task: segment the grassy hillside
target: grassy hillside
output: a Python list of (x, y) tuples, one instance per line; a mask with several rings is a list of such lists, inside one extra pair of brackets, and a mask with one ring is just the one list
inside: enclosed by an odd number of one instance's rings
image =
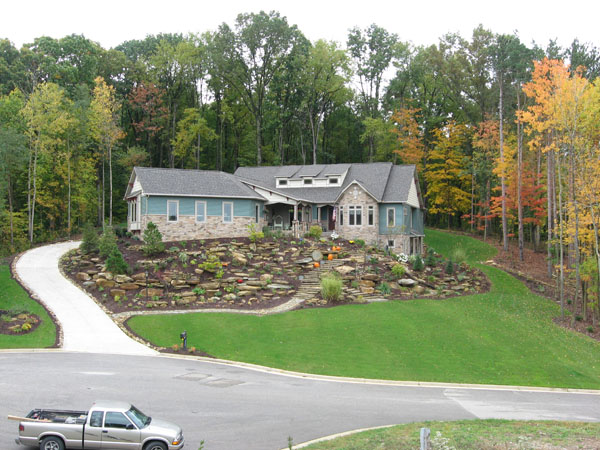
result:
[[(490, 277), (492, 287), (489, 293), (442, 300), (428, 300), (394, 301), (364, 305), (350, 305), (333, 308), (300, 310), (278, 315), (259, 317), (230, 314), (194, 314), (134, 317), (128, 323), (133, 330), (156, 345), (167, 347), (179, 342), (179, 333), (185, 329), (188, 333), (188, 346), (193, 346), (219, 358), (241, 361), (289, 370), (341, 376), (405, 380), (589, 388), (600, 388), (600, 344), (588, 338), (563, 329), (551, 322), (558, 313), (557, 306), (546, 299), (533, 294), (519, 281), (497, 268), (477, 265)], [(460, 246), (470, 262), (488, 260), (496, 251), (488, 245), (468, 237), (427, 230), (427, 244), (446, 256)]]
[(35, 331), (29, 333), (18, 335), (12, 335), (0, 334), (0, 348), (43, 348), (52, 346), (54, 344), (56, 335), (56, 328), (46, 311), (40, 304), (31, 299), (27, 293), (10, 275), (10, 271), (8, 265), (0, 265), (0, 310), (7, 311), (29, 312), (38, 316), (42, 321)]

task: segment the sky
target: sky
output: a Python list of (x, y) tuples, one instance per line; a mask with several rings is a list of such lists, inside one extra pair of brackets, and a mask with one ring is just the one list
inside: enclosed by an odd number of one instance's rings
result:
[(278, 11), (291, 24), (295, 24), (311, 40), (324, 39), (337, 41), (344, 46), (349, 28), (356, 27), (365, 28), (374, 23), (399, 36), (402, 41), (409, 41), (416, 45), (436, 44), (439, 38), (447, 32), (458, 32), (467, 39), (479, 24), (496, 33), (517, 33), (525, 44), (530, 45), (534, 41), (544, 49), (550, 40), (555, 38), (562, 47), (568, 46), (577, 37), (580, 42), (600, 47), (600, 27), (598, 23), (600, 4), (597, 0), (573, 0), (569, 2), (553, 0), (451, 0), (362, 0), (319, 0), (245, 0), (101, 0), (3, 0), (0, 10), (0, 38), (7, 38), (18, 48), (43, 35), (60, 38), (70, 34), (81, 34), (107, 48), (112, 48), (127, 40), (144, 38), (147, 34), (168, 33), (199, 33), (216, 30), (223, 21), (233, 26), (236, 16), (241, 12)]

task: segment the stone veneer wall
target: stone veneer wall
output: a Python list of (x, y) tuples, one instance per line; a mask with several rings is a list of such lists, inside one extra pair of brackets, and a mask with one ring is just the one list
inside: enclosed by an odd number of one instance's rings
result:
[[(341, 226), (338, 218), (336, 221), (336, 232), (342, 237), (349, 240), (361, 239), (370, 245), (378, 245), (379, 216), (378, 205), (375, 199), (368, 194), (359, 185), (349, 187), (339, 200), (338, 205), (338, 213), (340, 212), (339, 207), (343, 207), (344, 220)], [(362, 206), (362, 225), (349, 225), (348, 206)], [(368, 206), (374, 206), (374, 221), (373, 225), (368, 225)], [(354, 195), (355, 187), (357, 192), (356, 199)]]
[(232, 223), (223, 223), (221, 216), (207, 216), (205, 223), (197, 223), (194, 216), (184, 216), (180, 215), (177, 222), (167, 222), (167, 215), (142, 215), (142, 234), (145, 229), (148, 222), (152, 222), (156, 225), (163, 236), (163, 241), (174, 241), (196, 239), (225, 238), (244, 237), (249, 236), (248, 226), (255, 222), (257, 231), (261, 231), (265, 224), (262, 218), (257, 224), (255, 221), (254, 217), (248, 217), (234, 216)]

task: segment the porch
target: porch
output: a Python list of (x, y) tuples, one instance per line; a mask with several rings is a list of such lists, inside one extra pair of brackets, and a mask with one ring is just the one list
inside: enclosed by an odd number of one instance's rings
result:
[(265, 204), (265, 217), (267, 225), (271, 230), (290, 234), (296, 237), (300, 237), (309, 231), (310, 227), (318, 224), (324, 232), (332, 232), (335, 228), (335, 222), (333, 219), (333, 205), (318, 205), (300, 202), (291, 201)]

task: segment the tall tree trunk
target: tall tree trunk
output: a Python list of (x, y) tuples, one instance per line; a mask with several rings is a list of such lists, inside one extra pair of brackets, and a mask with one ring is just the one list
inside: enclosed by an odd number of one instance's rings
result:
[(12, 187), (10, 173), (9, 171), (7, 179), (7, 190), (9, 206), (9, 211), (10, 231), (11, 253), (14, 252), (14, 235), (13, 212), (13, 206), (12, 191)]
[(261, 140), (262, 134), (262, 127), (261, 116), (257, 112), (256, 117), (256, 134), (257, 156), (257, 166), (261, 166), (262, 162), (262, 138)]
[(508, 234), (507, 225), (506, 202), (506, 188), (504, 162), (504, 152), (503, 121), (503, 80), (501, 75), (499, 81), (499, 127), (500, 149), (500, 160), (502, 165), (501, 180), (501, 184), (502, 222), (503, 248), (504, 251), (508, 251)]
[[(522, 196), (522, 176), (523, 154), (523, 134), (521, 121), (518, 115), (517, 116), (518, 153), (517, 172), (517, 193), (518, 215), (518, 237), (519, 257), (520, 261), (524, 260), (523, 250), (524, 244), (523, 213)], [(517, 106), (519, 112), (521, 108), (520, 101), (520, 84), (519, 82), (517, 94)]]
[(597, 268), (596, 293), (596, 311), (592, 311), (592, 318), (593, 326), (597, 326), (598, 321), (597, 319), (600, 314), (600, 240), (599, 235), (598, 224), (596, 220), (594, 208), (594, 203), (589, 207), (592, 220), (594, 232), (594, 248), (596, 259)]
[(108, 147), (109, 176), (109, 226), (113, 227), (112, 226), (112, 220), (113, 200), (113, 187), (112, 164), (112, 147), (110, 144)]
[(553, 260), (552, 249), (554, 236), (555, 220), (554, 210), (555, 194), (554, 186), (555, 174), (556, 174), (554, 166), (554, 151), (547, 152), (547, 228), (548, 232), (547, 243), (547, 264), (548, 276), (552, 277), (553, 271)]
[(103, 157), (102, 164), (102, 218), (101, 225), (104, 230), (106, 213), (105, 188), (105, 161)]
[(69, 141), (67, 140), (67, 157), (68, 179), (68, 208), (67, 227), (67, 231), (69, 238), (71, 235), (71, 159)]
[[(579, 209), (577, 193), (575, 187), (575, 172), (576, 168), (575, 159), (575, 147), (574, 144), (571, 148), (570, 157), (570, 173), (572, 189), (572, 193), (571, 195), (574, 209), (575, 221), (574, 249), (575, 255), (576, 280), (575, 293), (575, 297), (573, 301), (573, 307), (574, 313), (571, 320), (573, 326), (574, 326), (577, 307), (579, 300), (579, 293), (581, 285), (580, 262), (579, 230)], [(584, 320), (586, 320), (585, 306), (583, 309)]]
[(559, 230), (559, 250), (560, 254), (559, 261), (560, 266), (559, 287), (559, 291), (561, 310), (561, 318), (565, 319), (564, 306), (564, 246), (563, 242), (564, 232), (564, 219), (563, 204), (562, 198), (563, 198), (561, 158), (559, 152), (557, 164), (559, 192), (558, 193), (558, 208)]
[(34, 148), (34, 153), (32, 159), (30, 155), (30, 178), (28, 182), (29, 189), (28, 190), (29, 218), (29, 240), (31, 245), (33, 243), (34, 231), (35, 208), (37, 191), (37, 161), (39, 149), (39, 145), (37, 142)]

